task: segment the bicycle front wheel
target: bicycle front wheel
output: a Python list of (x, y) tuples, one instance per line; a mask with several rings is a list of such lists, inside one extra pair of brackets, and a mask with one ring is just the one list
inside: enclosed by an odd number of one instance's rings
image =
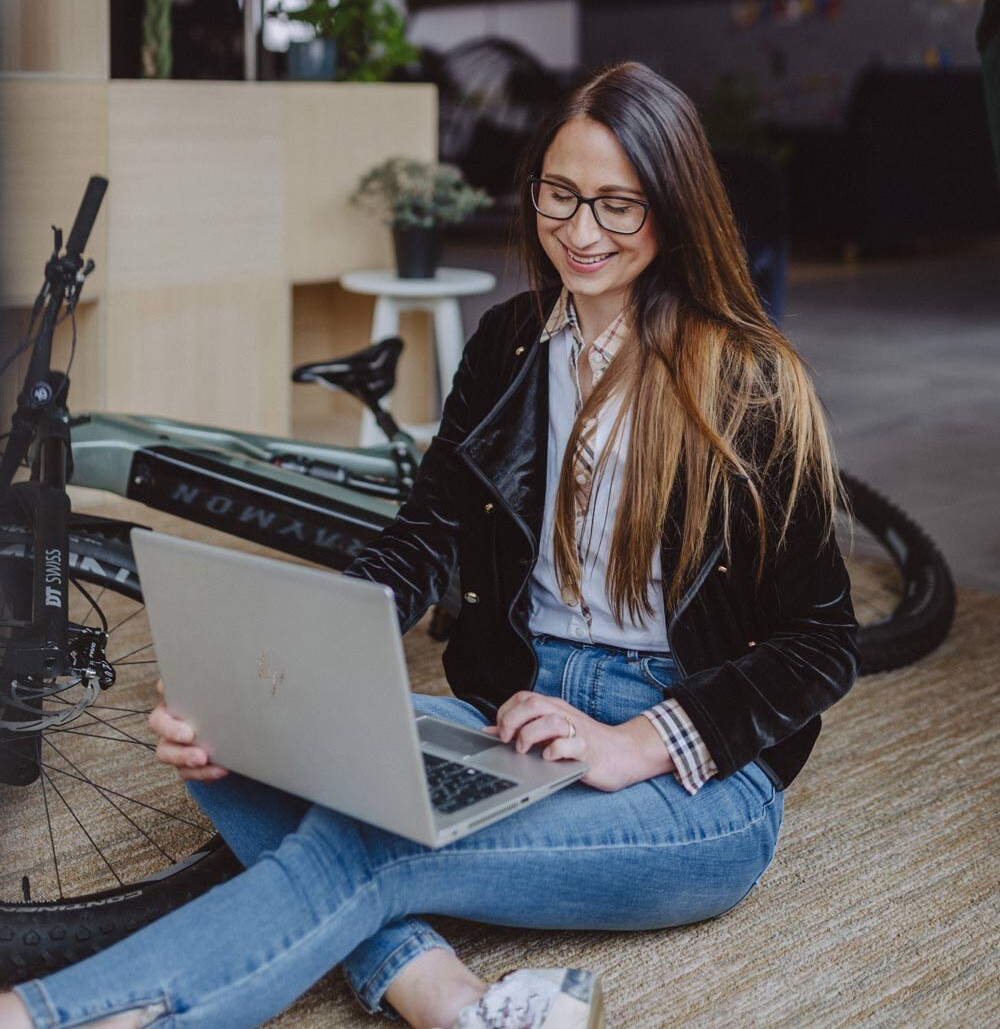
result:
[[(114, 684), (93, 695), (85, 681), (24, 683), (0, 672), (0, 819), (5, 827), (0, 846), (0, 981), (8, 984), (51, 971), (96, 952), (234, 873), (240, 867), (192, 800), (174, 771), (154, 761), (154, 739), (145, 718), (156, 702), (157, 669), (131, 549), (124, 534), (112, 527), (70, 530), (70, 625), (108, 633), (103, 656), (114, 669)], [(0, 526), (0, 626), (10, 626), (25, 615), (18, 607), (32, 570), (31, 535), (23, 527)], [(15, 703), (17, 692), (37, 686), (36, 718)]]

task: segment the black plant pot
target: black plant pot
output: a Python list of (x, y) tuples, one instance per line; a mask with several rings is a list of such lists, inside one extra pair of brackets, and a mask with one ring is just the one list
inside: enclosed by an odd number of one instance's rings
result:
[(410, 279), (433, 278), (439, 265), (442, 242), (440, 230), (436, 228), (414, 227), (393, 227), (393, 234), (397, 272), (400, 278)]
[(335, 78), (337, 59), (337, 45), (335, 40), (317, 38), (311, 41), (300, 43), (293, 42), (289, 44), (287, 62), (288, 78), (294, 80), (306, 80), (329, 81)]

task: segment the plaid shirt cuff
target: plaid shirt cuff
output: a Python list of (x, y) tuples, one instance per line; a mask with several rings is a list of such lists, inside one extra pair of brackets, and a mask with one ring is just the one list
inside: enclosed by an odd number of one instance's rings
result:
[(643, 713), (655, 727), (674, 762), (676, 778), (689, 794), (694, 795), (705, 782), (717, 773), (718, 769), (700, 735), (679, 703), (672, 698), (668, 698)]

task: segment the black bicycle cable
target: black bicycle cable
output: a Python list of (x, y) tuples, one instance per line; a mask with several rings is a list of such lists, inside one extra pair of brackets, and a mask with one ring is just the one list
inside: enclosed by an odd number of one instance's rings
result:
[(36, 299), (25, 334), (25, 338), (21, 345), (13, 351), (0, 368), (0, 377), (4, 374), (11, 365), (27, 350), (37, 342), (37, 337), (32, 336), (35, 325), (49, 292), (49, 286), (46, 282)]
[(65, 316), (56, 324), (61, 324), (68, 316), (71, 320), (72, 332), (70, 347), (70, 353), (67, 365), (64, 373), (67, 379), (72, 368), (76, 352), (77, 344), (77, 323), (75, 315), (76, 308), (74, 304)]

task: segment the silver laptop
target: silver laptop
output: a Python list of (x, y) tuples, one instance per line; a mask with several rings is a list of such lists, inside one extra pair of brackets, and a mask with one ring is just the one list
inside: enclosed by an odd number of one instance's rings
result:
[(158, 660), (170, 708), (190, 722), (215, 763), (435, 848), (515, 812), (583, 776), (588, 766), (576, 761), (547, 762), (533, 751), (524, 755), (486, 734), (427, 716), (415, 717), (391, 589), (299, 565), (136, 529), (132, 538)]

